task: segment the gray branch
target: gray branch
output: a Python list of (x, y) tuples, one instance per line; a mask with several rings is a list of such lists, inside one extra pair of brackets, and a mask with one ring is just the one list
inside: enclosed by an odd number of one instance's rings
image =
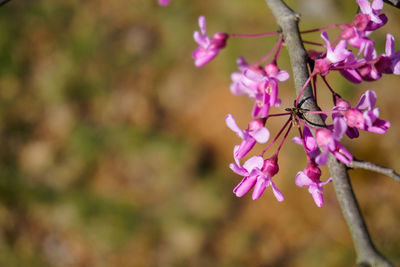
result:
[(400, 0), (383, 0), (384, 2), (395, 7), (400, 8)]
[(371, 162), (354, 159), (351, 163), (347, 164), (348, 167), (355, 169), (355, 168), (368, 170), (376, 172), (387, 176), (398, 182), (400, 182), (400, 175), (393, 169), (375, 164)]
[(1, 6), (9, 2), (10, 1), (12, 0), (0, 0), (0, 6)]
[[(335, 190), (341, 209), (351, 234), (357, 255), (357, 264), (365, 266), (392, 266), (392, 264), (376, 250), (372, 242), (352, 188), (348, 175), (346, 166), (338, 161), (331, 154), (328, 164), (329, 169), (332, 177)], [(297, 95), (299, 93), (309, 76), (307, 65), (307, 54), (303, 46), (298, 26), (300, 15), (291, 10), (282, 0), (265, 0), (271, 10), (283, 32), (286, 45), (287, 46), (292, 67), (293, 74)], [(311, 84), (305, 88), (301, 98), (302, 107), (311, 110), (319, 110), (314, 99)], [(313, 126), (317, 125), (324, 126), (324, 122), (320, 116), (315, 114), (309, 114), (306, 118)]]

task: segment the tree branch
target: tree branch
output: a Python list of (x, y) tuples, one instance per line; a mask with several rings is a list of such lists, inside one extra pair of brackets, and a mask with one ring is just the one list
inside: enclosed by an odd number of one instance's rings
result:
[(1, 6), (9, 2), (10, 1), (12, 0), (0, 0), (0, 6)]
[(400, 0), (383, 0), (384, 2), (390, 5), (395, 7), (400, 8)]
[[(374, 247), (351, 186), (347, 171), (347, 167), (343, 164), (339, 162), (330, 154), (328, 165), (332, 177), (335, 190), (341, 209), (351, 234), (357, 255), (357, 263), (361, 265), (374, 266), (393, 266)], [(299, 31), (298, 24), (300, 16), (292, 10), (281, 0), (265, 0), (271, 10), (283, 32), (289, 55), (297, 94), (299, 93), (309, 76), (307, 65), (307, 54), (304, 48)], [(307, 85), (302, 95), (299, 103), (302, 103), (302, 107), (311, 110), (319, 110), (314, 99), (311, 85)], [(325, 125), (321, 117), (316, 114), (307, 114), (306, 120), (315, 125)]]
[(393, 169), (375, 164), (371, 162), (354, 159), (351, 163), (347, 164), (347, 167), (355, 169), (355, 168), (368, 170), (376, 172), (387, 176), (398, 182), (400, 182), (400, 175)]

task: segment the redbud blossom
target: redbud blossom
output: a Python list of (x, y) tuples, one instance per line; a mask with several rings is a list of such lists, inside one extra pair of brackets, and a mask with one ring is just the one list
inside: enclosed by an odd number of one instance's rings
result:
[(320, 181), (321, 171), (313, 162), (309, 162), (304, 170), (297, 173), (295, 180), (296, 185), (300, 187), (304, 187), (308, 186), (308, 191), (312, 196), (316, 205), (319, 207), (322, 207), (324, 203), (323, 194), (323, 186), (330, 182), (333, 179), (331, 178), (324, 182)]
[(242, 143), (235, 149), (234, 156), (236, 163), (247, 154), (254, 146), (256, 142), (260, 143), (264, 143), (268, 141), (270, 134), (267, 128), (264, 127), (264, 121), (261, 119), (256, 119), (250, 122), (247, 130), (242, 130), (237, 124), (234, 118), (231, 114), (228, 114), (225, 119), (226, 125), (242, 139)]
[(238, 166), (234, 164), (230, 165), (231, 169), (236, 173), (240, 175), (245, 176), (239, 184), (235, 188), (233, 191), (236, 196), (241, 197), (243, 196), (253, 188), (252, 200), (257, 200), (263, 193), (265, 191), (266, 187), (271, 186), (274, 194), (278, 201), (284, 201), (284, 196), (276, 186), (272, 180), (272, 176), (279, 172), (279, 168), (277, 162), (277, 157), (275, 156), (265, 160), (260, 156), (254, 156), (246, 161), (243, 167)]
[(226, 46), (226, 42), (228, 38), (228, 35), (224, 33), (218, 33), (214, 34), (213, 38), (210, 39), (207, 35), (206, 30), (206, 20), (204, 16), (200, 16), (198, 20), (200, 31), (195, 31), (193, 36), (195, 41), (199, 46), (193, 53), (192, 56), (195, 61), (195, 66), (199, 67), (204, 65), (210, 61), (218, 55), (220, 49), (224, 48)]

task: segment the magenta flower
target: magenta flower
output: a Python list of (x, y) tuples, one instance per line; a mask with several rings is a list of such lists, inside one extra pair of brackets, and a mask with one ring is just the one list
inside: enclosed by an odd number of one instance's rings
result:
[(284, 196), (276, 186), (272, 180), (272, 178), (279, 170), (276, 156), (270, 158), (264, 161), (264, 159), (260, 156), (253, 156), (248, 160), (244, 163), (243, 167), (238, 166), (234, 164), (230, 164), (231, 169), (236, 173), (244, 177), (241, 182), (237, 185), (233, 191), (236, 196), (241, 197), (243, 196), (253, 188), (252, 200), (257, 200), (263, 193), (265, 191), (266, 187), (271, 186), (273, 192), (278, 201), (284, 201)]
[(327, 163), (329, 152), (330, 152), (339, 160), (346, 164), (350, 163), (353, 159), (352, 154), (342, 145), (337, 141), (342, 137), (344, 130), (343, 132), (343, 125), (341, 131), (332, 131), (328, 129), (318, 129), (316, 132), (316, 140), (321, 149), (321, 154), (317, 156), (315, 161), (319, 165), (324, 165)]
[(331, 69), (343, 62), (352, 54), (350, 50), (347, 50), (347, 43), (345, 40), (341, 40), (333, 50), (328, 36), (325, 31), (321, 33), (321, 38), (325, 41), (327, 49), (326, 53), (326, 57), (321, 59), (317, 59), (315, 62), (314, 73), (318, 73), (323, 76), (327, 75)]
[(368, 24), (370, 20), (368, 15), (364, 14), (357, 14), (354, 18), (352, 23), (349, 24), (345, 24), (341, 26), (342, 31), (341, 36), (343, 39), (347, 40), (350, 45), (354, 47), (358, 48), (362, 47), (363, 43), (367, 42), (371, 42), (372, 40), (367, 37), (366, 36), (366, 29)]
[(380, 14), (381, 11), (383, 7), (383, 1), (381, 0), (372, 0), (372, 4), (367, 0), (357, 0), (357, 4), (358, 3), (363, 14), (365, 14), (369, 16), (369, 20), (370, 20), (366, 28), (367, 31), (373, 31), (381, 27), (386, 24), (388, 20), (385, 14)]
[(338, 131), (344, 131), (341, 129), (345, 128), (346, 133), (351, 138), (358, 137), (358, 133), (357, 129), (359, 129), (375, 133), (384, 134), (390, 127), (390, 122), (385, 120), (379, 119), (379, 108), (375, 108), (376, 100), (376, 93), (371, 90), (367, 90), (361, 97), (357, 105), (353, 108), (351, 108), (349, 103), (342, 99), (338, 99), (334, 110), (341, 110), (341, 113), (337, 113), (333, 115), (334, 121), (334, 128)]
[(363, 115), (365, 120), (363, 124), (360, 129), (375, 133), (384, 134), (390, 127), (390, 122), (385, 120), (379, 119), (379, 108), (375, 108), (376, 100), (376, 93), (371, 90), (367, 90), (361, 97), (358, 103), (354, 108), (361, 111), (364, 110)]
[(330, 178), (324, 182), (320, 181), (321, 171), (313, 162), (309, 162), (304, 170), (297, 173), (295, 180), (296, 185), (300, 187), (304, 187), (308, 186), (308, 191), (312, 196), (316, 205), (319, 207), (322, 207), (324, 203), (323, 194), (323, 186), (330, 182), (331, 182), (332, 178)]
[(204, 16), (200, 16), (198, 20), (200, 31), (195, 31), (193, 36), (195, 41), (199, 46), (193, 53), (192, 56), (195, 61), (195, 66), (199, 67), (204, 65), (210, 61), (218, 55), (220, 49), (224, 48), (226, 46), (226, 42), (228, 38), (228, 35), (224, 33), (218, 33), (214, 34), (213, 38), (209, 38), (206, 33), (206, 20)]
[(269, 63), (263, 68), (246, 68), (243, 72), (243, 74), (241, 78), (241, 82), (244, 87), (247, 88), (247, 93), (250, 98), (255, 98), (254, 108), (253, 109), (252, 116), (255, 117), (259, 116), (263, 118), (267, 117), (269, 113), (270, 106), (280, 106), (281, 101), (278, 97), (278, 82), (286, 81), (289, 77), (289, 74), (285, 71), (278, 68), (275, 63)]
[(234, 154), (235, 161), (238, 163), (240, 159), (247, 155), (247, 153), (255, 146), (256, 142), (260, 143), (264, 143), (268, 141), (270, 134), (268, 130), (264, 125), (265, 121), (261, 119), (256, 119), (250, 122), (247, 130), (242, 130), (237, 124), (234, 118), (231, 114), (228, 114), (225, 119), (227, 126), (233, 131), (242, 139), (242, 143), (238, 146), (235, 147)]
[(244, 71), (250, 66), (248, 64), (243, 57), (239, 57), (237, 60), (237, 64), (238, 66), (239, 72), (233, 72), (231, 75), (232, 82), (230, 86), (230, 90), (233, 95), (237, 95), (246, 94), (251, 98), (255, 98), (255, 97), (257, 90), (257, 84), (255, 84), (255, 87), (249, 87), (244, 85), (243, 81), (245, 77), (243, 75)]
[(161, 6), (165, 6), (169, 5), (170, 1), (171, 0), (158, 0), (158, 4)]
[(380, 58), (380, 60), (376, 63), (376, 67), (380, 72), (388, 74), (395, 74), (399, 75), (400, 73), (400, 51), (395, 52), (394, 47), (394, 39), (393, 35), (389, 34), (387, 34), (386, 39), (385, 54), (383, 54)]

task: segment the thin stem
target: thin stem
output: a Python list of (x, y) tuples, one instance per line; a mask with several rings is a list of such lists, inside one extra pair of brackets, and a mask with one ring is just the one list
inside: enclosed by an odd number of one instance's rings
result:
[(340, 27), (342, 25), (340, 24), (333, 24), (331, 25), (330, 25), (318, 28), (302, 31), (299, 32), (302, 34), (317, 32), (329, 29), (336, 28)]
[(308, 111), (305, 113), (310, 114), (330, 114), (339, 113), (343, 111), (344, 110), (329, 110), (325, 111)]
[(271, 58), (271, 56), (277, 49), (280, 43), (281, 38), (279, 38), (277, 42), (275, 44), (273, 48), (262, 58), (253, 64), (250, 65), (257, 65), (257, 66), (261, 64), (266, 61), (270, 56)]
[(321, 43), (314, 42), (305, 40), (303, 40), (303, 43), (317, 46), (324, 47), (325, 47), (325, 45)]
[(312, 75), (309, 77), (308, 78), (301, 89), (296, 100), (296, 106), (298, 106), (299, 100), (301, 97), (306, 87), (309, 83), (312, 77)]
[[(325, 77), (326, 76), (321, 76), (324, 82), (328, 88), (331, 92), (333, 96), (338, 96), (338, 95), (332, 88), (327, 81)], [(336, 102), (335, 100), (335, 104), (336, 106)]]
[(259, 37), (263, 37), (274, 36), (280, 34), (280, 33), (276, 31), (276, 32), (257, 33), (255, 34), (242, 34), (232, 33), (227, 35), (232, 38), (237, 37), (248, 38)]
[(271, 117), (282, 116), (289, 115), (293, 114), (291, 112), (288, 112), (284, 113), (270, 114), (269, 113), (268, 118)]
[(274, 57), (274, 62), (277, 62), (277, 60), (280, 54), (283, 43), (283, 35), (280, 35), (280, 37), (278, 41), (278, 44), (277, 51)]
[(291, 120), (291, 118), (289, 118), (286, 122), (282, 128), (273, 140), (273, 141), (269, 143), (265, 149), (264, 149), (260, 155), (263, 156), (266, 151), (273, 145), (280, 136)]
[(282, 147), (292, 127), (293, 123), (291, 123), (288, 128), (288, 129), (285, 134), (275, 154), (278, 155), (280, 150)]

